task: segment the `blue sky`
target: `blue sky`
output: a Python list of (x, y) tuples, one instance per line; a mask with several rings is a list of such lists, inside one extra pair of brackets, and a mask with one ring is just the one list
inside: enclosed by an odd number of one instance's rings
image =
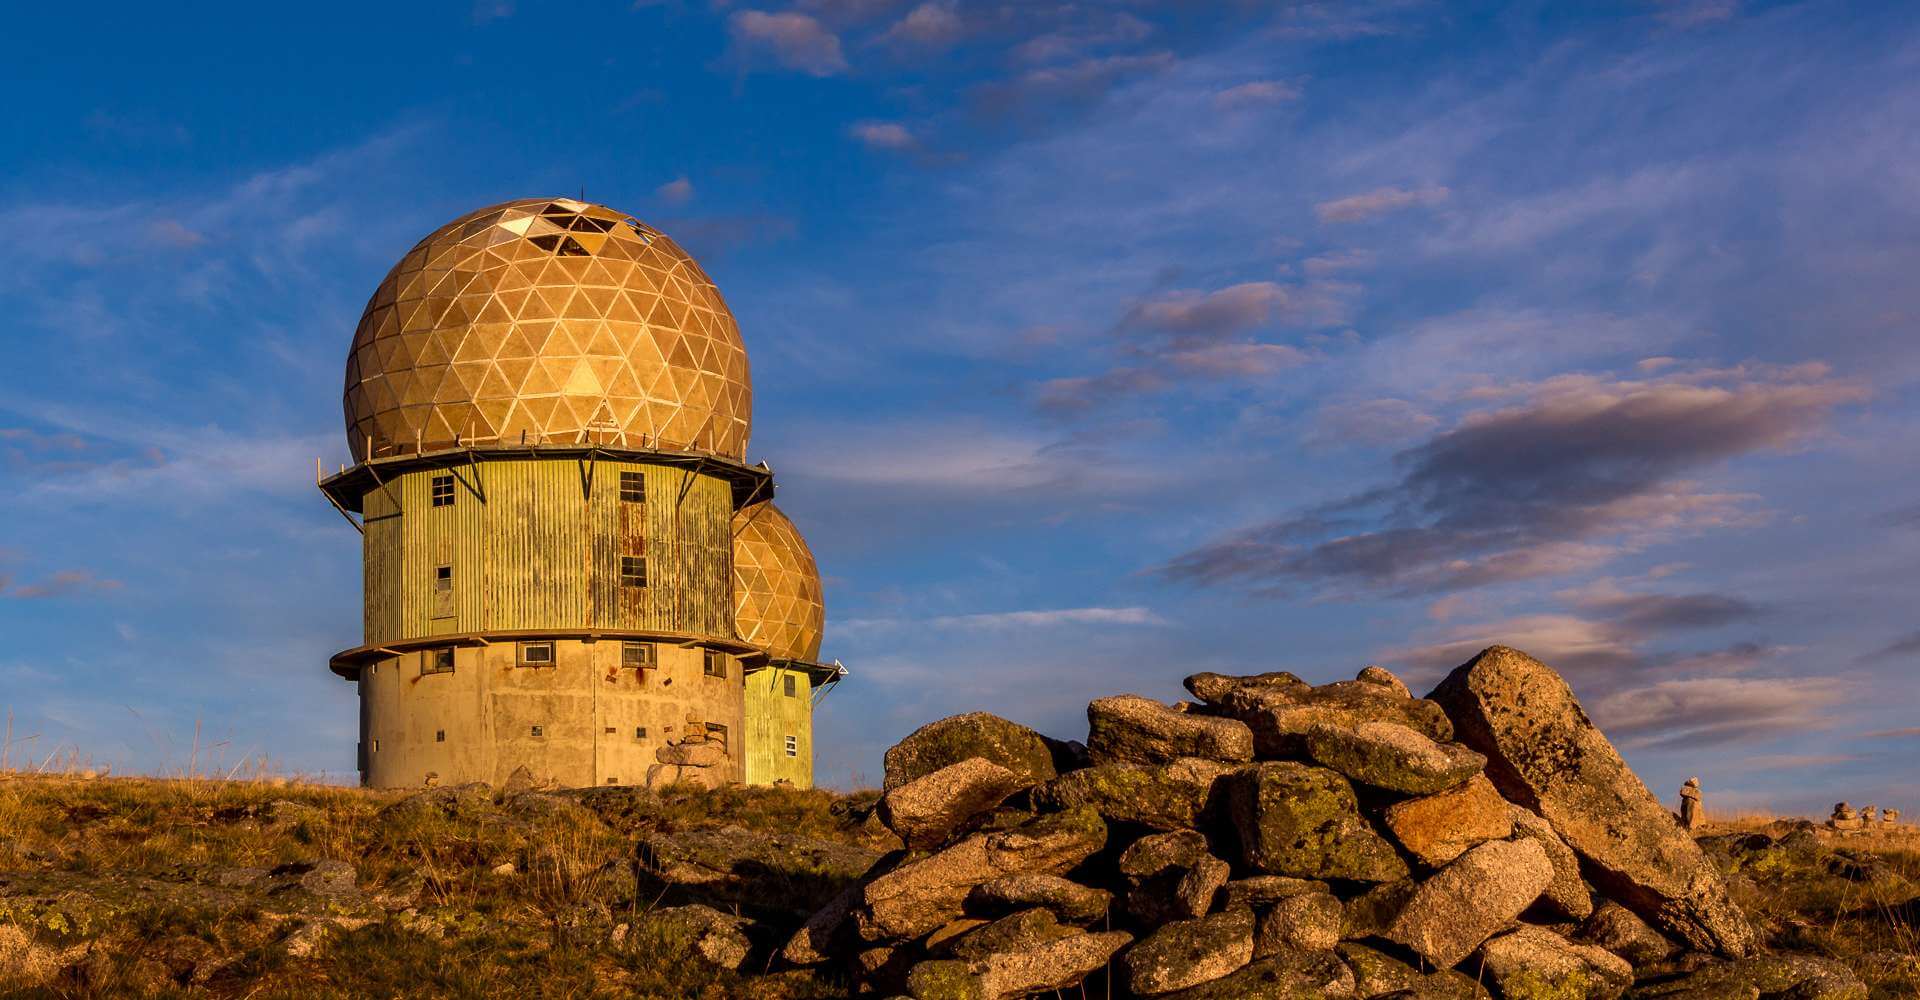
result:
[(1699, 773), (1713, 807), (1815, 811), (1838, 799), (1920, 805), (1910, 759), (1920, 747), (1920, 391), (1920, 24), (1901, 5), (1690, 2), (1601, 5), (892, 2), (545, 4), (260, 7), (13, 12), (7, 105), (0, 127), (0, 333), (0, 703), (15, 713), (16, 760), (70, 749), (128, 771), (183, 767), (197, 722), (216, 759), (349, 777), (356, 721), (352, 689), (324, 669), (328, 653), (358, 643), (358, 538), (312, 489), (314, 460), (346, 461), (338, 398), (347, 344), (366, 297), (406, 247), (451, 217), (511, 197), (583, 193), (662, 227), (701, 257), (740, 319), (754, 366), (755, 458), (771, 462), (829, 581), (828, 651), (854, 670), (818, 715), (821, 780), (877, 784), (880, 751), (924, 720), (977, 707), (1077, 737), (1089, 697), (1129, 690), (1172, 699), (1187, 672), (1287, 669), (1324, 682), (1378, 661), (1424, 688), (1486, 643), (1509, 642), (1556, 664), (1657, 791)]

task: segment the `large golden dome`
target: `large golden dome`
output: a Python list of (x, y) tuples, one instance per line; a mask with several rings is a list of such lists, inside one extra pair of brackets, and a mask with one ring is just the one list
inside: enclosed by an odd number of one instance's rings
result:
[(733, 569), (736, 630), (742, 640), (765, 649), (772, 658), (817, 662), (824, 623), (823, 590), (814, 557), (794, 524), (770, 501), (743, 508), (734, 517)]
[(356, 460), (466, 444), (598, 443), (625, 447), (706, 452), (743, 459), (751, 424), (751, 386), (746, 352), (734, 318), (711, 280), (673, 240), (622, 212), (565, 198), (513, 201), (485, 208), (448, 223), (415, 246), (386, 276), (368, 303), (355, 335), (346, 371), (344, 406), (349, 445)]

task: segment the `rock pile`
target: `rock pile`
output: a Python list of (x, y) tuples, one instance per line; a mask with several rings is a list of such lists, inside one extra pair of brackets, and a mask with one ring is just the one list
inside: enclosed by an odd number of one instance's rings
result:
[(708, 737), (702, 724), (696, 717), (689, 715), (687, 730), (677, 739), (655, 750), (656, 763), (649, 766), (645, 776), (645, 787), (656, 789), (676, 784), (688, 784), (708, 788), (719, 788), (727, 783), (723, 766), (730, 759), (725, 745)]
[(1840, 966), (1814, 959), (1755, 959), (1755, 936), (1707, 857), (1590, 722), (1559, 675), (1523, 653), (1495, 646), (1458, 669), (1424, 700), (1380, 667), (1317, 688), (1286, 672), (1240, 677), (1201, 673), (1185, 681), (1197, 701), (1171, 707), (1130, 694), (1093, 701), (1086, 745), (1063, 743), (989, 714), (962, 715), (925, 726), (888, 752), (879, 817), (905, 844), (809, 920), (781, 951), (795, 965), (839, 964), (858, 990), (926, 999), (1011, 997), (1065, 989), (1092, 979), (1113, 996), (1367, 998), (1409, 994), (1422, 1000), (1610, 1000), (1623, 994), (1699, 998), (1791, 992), (1799, 1000), (1864, 1000), (1865, 988)]

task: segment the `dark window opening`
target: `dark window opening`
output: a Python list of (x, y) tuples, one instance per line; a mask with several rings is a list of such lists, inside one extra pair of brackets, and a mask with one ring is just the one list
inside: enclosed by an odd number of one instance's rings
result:
[(786, 756), (791, 757), (797, 757), (797, 737), (792, 735), (785, 736), (785, 744), (784, 751)]
[(380, 740), (376, 738), (371, 741), (371, 752), (378, 752), (380, 747)]
[(726, 656), (723, 652), (716, 650), (705, 650), (704, 655), (704, 671), (707, 676), (724, 678), (728, 676)]
[(434, 475), (430, 481), (430, 490), (431, 506), (436, 507), (452, 506), (455, 502), (454, 475)]
[(620, 565), (621, 583), (622, 587), (632, 587), (643, 588), (647, 586), (646, 560), (644, 556), (622, 556)]
[(444, 730), (437, 730), (435, 738), (437, 743), (444, 743), (446, 740), (446, 735)]
[(797, 686), (796, 679), (793, 675), (789, 674), (784, 677), (784, 695), (787, 697), (797, 697)]
[(621, 471), (619, 481), (619, 499), (623, 502), (644, 503), (646, 499), (644, 473), (637, 471)]
[(618, 779), (615, 777), (609, 777), (605, 780), (607, 785), (615, 785), (618, 783)]
[(522, 642), (517, 645), (517, 665), (525, 667), (544, 667), (553, 666), (555, 662), (554, 642), (549, 641)]
[(645, 740), (647, 736), (647, 728), (643, 726), (641, 727), (635, 727), (633, 739), (637, 741)]
[(423, 653), (422, 674), (453, 673), (455, 668), (455, 651), (453, 647), (441, 647), (427, 650)]
[(610, 735), (615, 734), (617, 730), (616, 727), (609, 726), (604, 728), (604, 733)]
[(621, 643), (621, 667), (633, 669), (649, 669), (656, 665), (656, 651), (653, 643), (629, 641)]
[(535, 738), (544, 738), (544, 727), (541, 725), (532, 725), (530, 728), (530, 735)]

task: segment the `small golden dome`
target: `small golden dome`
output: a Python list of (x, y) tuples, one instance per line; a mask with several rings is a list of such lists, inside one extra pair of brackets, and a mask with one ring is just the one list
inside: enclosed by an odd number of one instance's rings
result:
[(737, 633), (743, 641), (764, 648), (772, 658), (814, 662), (818, 659), (824, 624), (823, 590), (814, 557), (793, 522), (769, 501), (744, 508), (734, 516), (733, 582)]
[(582, 443), (704, 452), (743, 459), (751, 425), (751, 385), (746, 352), (733, 316), (708, 275), (670, 238), (622, 212), (565, 198), (512, 201), (482, 209), (441, 227), (406, 254), (374, 292), (358, 325), (347, 365), (344, 406), (349, 445), (356, 460), (467, 444)]

